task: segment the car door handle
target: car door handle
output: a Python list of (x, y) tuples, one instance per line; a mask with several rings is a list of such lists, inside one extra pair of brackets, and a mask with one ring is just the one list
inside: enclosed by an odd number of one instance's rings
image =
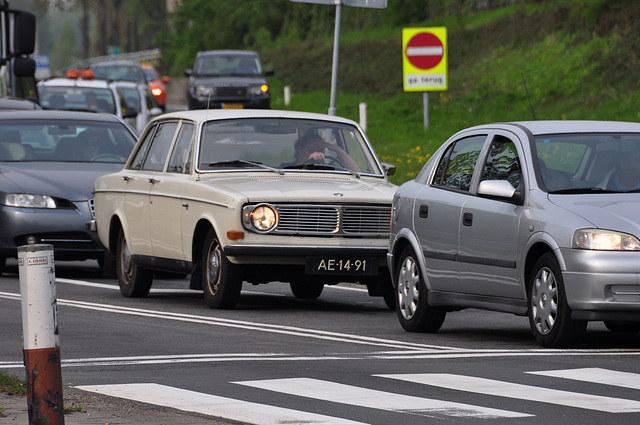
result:
[(149, 180), (148, 178), (149, 182), (153, 184), (158, 183), (161, 181), (154, 178), (149, 178)]
[(472, 213), (471, 213), (468, 212), (463, 214), (463, 225), (466, 226), (470, 226), (472, 225), (473, 217)]
[(128, 182), (134, 179), (132, 178), (134, 177), (127, 176), (123, 176), (123, 180), (126, 182)]
[(422, 218), (427, 218), (428, 216), (428, 205), (421, 205), (419, 208), (419, 217)]

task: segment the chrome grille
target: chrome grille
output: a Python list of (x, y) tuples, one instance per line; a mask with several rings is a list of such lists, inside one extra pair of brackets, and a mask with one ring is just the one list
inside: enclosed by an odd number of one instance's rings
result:
[(273, 205), (278, 213), (278, 224), (272, 233), (286, 235), (325, 236), (335, 235), (352, 236), (388, 237), (390, 233), (390, 227), (391, 205), (378, 206), (322, 205), (306, 205)]

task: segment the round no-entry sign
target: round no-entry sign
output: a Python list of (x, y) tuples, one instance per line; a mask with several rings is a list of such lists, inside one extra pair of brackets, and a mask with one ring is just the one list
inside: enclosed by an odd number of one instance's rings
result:
[(444, 47), (442, 41), (434, 34), (427, 32), (423, 32), (415, 35), (407, 42), (405, 54), (408, 61), (417, 68), (427, 70), (435, 67), (441, 62), (444, 56)]

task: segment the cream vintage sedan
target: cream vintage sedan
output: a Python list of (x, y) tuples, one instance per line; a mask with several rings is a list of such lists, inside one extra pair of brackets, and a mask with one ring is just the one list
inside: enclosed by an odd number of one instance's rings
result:
[(390, 309), (394, 304), (393, 291), (386, 262), (392, 199), (397, 187), (386, 180), (395, 168), (379, 161), (361, 128), (353, 121), (328, 115), (272, 110), (194, 110), (162, 115), (149, 123), (121, 172), (100, 177), (95, 184), (95, 211), (99, 238), (114, 255), (121, 293), (128, 297), (145, 297), (150, 290), (154, 271), (169, 271), (190, 274), (190, 289), (203, 290), (206, 303), (212, 308), (233, 308), (238, 302), (243, 281), (258, 284), (274, 281), (289, 282), (294, 296), (301, 298), (318, 298), (325, 284), (356, 282), (367, 286), (370, 295), (383, 296)]

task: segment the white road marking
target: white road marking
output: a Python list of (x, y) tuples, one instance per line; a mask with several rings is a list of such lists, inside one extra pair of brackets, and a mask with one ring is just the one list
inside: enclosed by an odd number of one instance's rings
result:
[(557, 370), (547, 371), (533, 371), (525, 373), (574, 380), (586, 382), (615, 386), (632, 389), (640, 390), (640, 374), (616, 371), (599, 368), (580, 368), (576, 369)]
[(152, 383), (150, 384), (95, 385), (78, 386), (74, 388), (86, 391), (186, 411), (223, 418), (240, 422), (244, 424), (267, 425), (298, 424), (325, 425), (362, 425), (363, 423), (317, 414), (222, 397)]
[(430, 374), (405, 374), (373, 375), (382, 377), (461, 391), (532, 401), (606, 412), (611, 413), (623, 413), (640, 412), (640, 401), (592, 395), (551, 389), (468, 376), (449, 374)]
[(452, 402), (398, 394), (309, 378), (292, 378), (286, 379), (248, 381), (239, 381), (234, 383), (281, 393), (355, 406), (426, 416), (447, 416), (485, 418), (505, 418), (528, 417), (532, 415), (522, 413)]

